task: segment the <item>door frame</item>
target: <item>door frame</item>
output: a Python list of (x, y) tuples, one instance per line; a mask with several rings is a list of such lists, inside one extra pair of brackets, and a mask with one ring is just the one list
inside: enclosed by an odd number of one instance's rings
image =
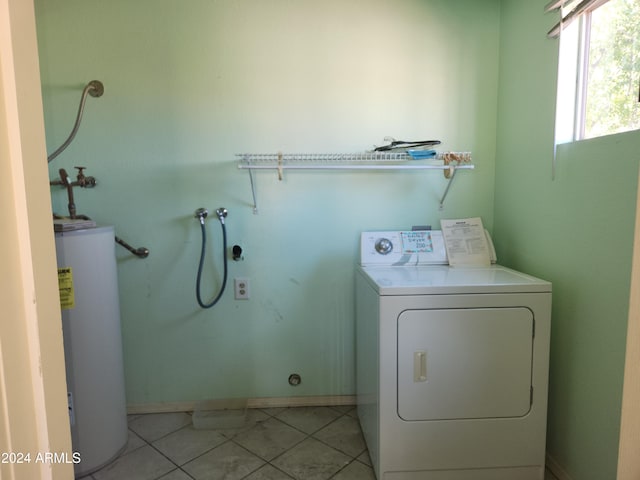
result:
[(0, 322), (0, 451), (30, 457), (30, 462), (18, 463), (20, 456), (7, 457), (8, 463), (0, 463), (0, 477), (10, 480), (35, 479), (73, 479), (73, 463), (46, 460), (45, 454), (66, 454), (72, 458), (67, 401), (61, 321), (45, 140), (34, 6), (32, 0), (0, 0), (0, 197), (1, 201), (0, 220), (3, 230), (0, 240), (0, 262), (3, 280), (0, 296), (3, 312)]
[(640, 457), (637, 453), (640, 442), (640, 175), (639, 177), (636, 210), (629, 306), (625, 361), (621, 420), (617, 480), (635, 480), (640, 478)]

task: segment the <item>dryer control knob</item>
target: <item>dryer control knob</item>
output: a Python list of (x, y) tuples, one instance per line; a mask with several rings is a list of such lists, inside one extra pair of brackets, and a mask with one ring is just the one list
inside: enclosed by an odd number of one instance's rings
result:
[(385, 238), (379, 238), (375, 243), (375, 250), (380, 254), (384, 255), (388, 254), (392, 251), (393, 247), (392, 243), (389, 239)]

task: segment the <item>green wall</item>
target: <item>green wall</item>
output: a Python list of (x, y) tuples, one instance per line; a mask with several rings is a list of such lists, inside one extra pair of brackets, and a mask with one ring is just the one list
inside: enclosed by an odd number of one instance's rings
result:
[[(495, 153), (500, 2), (496, 0), (326, 0), (191, 0), (185, 3), (172, 0), (35, 0), (48, 151), (55, 150), (71, 130), (83, 85), (95, 78), (105, 83), (104, 97), (87, 99), (83, 123), (74, 143), (49, 165), (52, 179), (59, 169), (82, 165), (99, 180), (95, 190), (75, 190), (78, 211), (104, 224), (115, 224), (117, 234), (134, 246), (148, 246), (152, 254), (143, 261), (117, 247), (128, 403), (133, 405), (193, 401), (208, 398), (354, 394), (354, 335), (353, 274), (362, 230), (407, 228), (414, 224), (438, 224), (441, 218), (481, 216), (492, 229)], [(235, 153), (316, 152), (362, 152), (390, 135), (400, 139), (441, 139), (443, 150), (472, 151), (477, 169), (458, 174), (443, 211), (437, 205), (446, 184), (441, 172), (286, 172), (282, 182), (272, 172), (255, 174), (260, 213), (254, 216), (248, 174), (236, 168)], [(230, 279), (240, 276), (250, 278), (251, 300), (236, 302), (230, 289), (215, 308), (202, 311), (196, 304), (194, 291), (201, 232), (192, 212), (200, 207), (227, 207), (229, 243), (244, 247), (243, 262), (230, 262)], [(207, 293), (217, 289), (222, 268), (219, 226), (213, 219), (208, 225), (211, 242), (204, 283)], [(55, 212), (66, 213), (66, 192), (51, 188)], [(302, 375), (302, 385), (290, 388), (286, 380), (292, 371)]]
[(558, 41), (545, 39), (545, 33), (558, 19), (543, 12), (546, 1), (511, 0), (502, 2), (499, 96), (494, 238), (503, 263), (543, 277), (554, 283), (547, 451), (574, 480), (600, 480), (616, 478), (617, 454), (632, 250), (640, 145), (640, 134), (633, 132), (563, 145), (558, 147), (555, 180), (552, 176), (554, 107)]

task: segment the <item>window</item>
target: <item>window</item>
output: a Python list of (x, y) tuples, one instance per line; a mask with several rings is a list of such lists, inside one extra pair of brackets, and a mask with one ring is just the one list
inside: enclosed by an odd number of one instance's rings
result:
[[(560, 59), (556, 132), (557, 143), (640, 129), (640, 0), (600, 0), (594, 7), (581, 11), (573, 23), (570, 18), (560, 36)], [(558, 27), (550, 32), (550, 36), (560, 31)]]

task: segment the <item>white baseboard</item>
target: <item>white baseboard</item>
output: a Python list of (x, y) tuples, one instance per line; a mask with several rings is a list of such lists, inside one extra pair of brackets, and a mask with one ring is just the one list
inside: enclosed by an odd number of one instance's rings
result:
[(298, 397), (270, 397), (249, 399), (248, 404), (248, 408), (263, 408), (286, 407), (317, 406), (345, 406), (356, 405), (356, 395), (343, 395), (341, 396), (320, 396)]
[[(341, 396), (316, 396), (294, 397), (276, 397), (250, 398), (246, 400), (248, 408), (303, 407), (301, 406), (347, 406), (356, 404), (356, 395), (343, 395)], [(131, 404), (127, 406), (127, 414), (133, 414), (161, 413), (193, 411), (202, 402), (195, 401), (189, 402), (150, 403), (144, 404)], [(228, 408), (237, 408), (238, 399), (230, 399), (228, 400), (214, 400), (216, 407), (221, 409)]]
[(570, 476), (564, 469), (556, 460), (556, 459), (547, 452), (546, 455), (546, 466), (553, 474), (558, 480), (573, 480)]

